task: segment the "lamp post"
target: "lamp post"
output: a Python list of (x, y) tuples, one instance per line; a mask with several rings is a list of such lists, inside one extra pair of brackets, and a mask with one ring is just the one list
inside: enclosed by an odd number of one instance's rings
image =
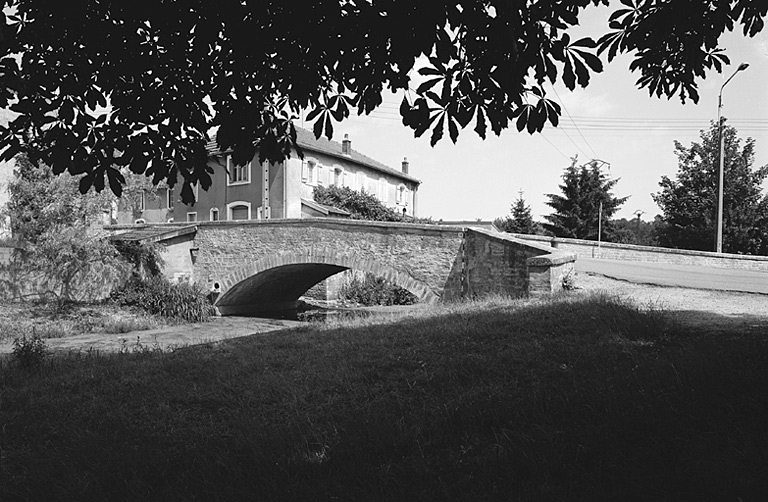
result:
[(719, 157), (718, 201), (717, 214), (716, 253), (722, 253), (723, 214), (723, 196), (724, 174), (724, 146), (722, 113), (722, 99), (723, 89), (737, 73), (748, 68), (749, 64), (743, 61), (735, 71), (724, 83), (721, 87), (718, 99), (718, 131), (720, 144)]

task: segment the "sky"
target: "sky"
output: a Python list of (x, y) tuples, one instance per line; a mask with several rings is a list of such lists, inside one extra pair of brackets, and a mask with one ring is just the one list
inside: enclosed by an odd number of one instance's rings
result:
[[(519, 133), (514, 126), (497, 137), (489, 129), (487, 139), (483, 140), (472, 130), (474, 123), (462, 131), (455, 145), (447, 135), (433, 148), (429, 143), (429, 131), (418, 139), (401, 122), (398, 109), (403, 94), (387, 96), (383, 105), (369, 116), (351, 118), (335, 125), (334, 140), (349, 134), (354, 149), (397, 169), (405, 156), (410, 161), (410, 174), (423, 181), (418, 193), (418, 215), (439, 220), (488, 220), (509, 215), (511, 206), (521, 192), (537, 221), (554, 211), (546, 204), (546, 194), (560, 194), (561, 175), (576, 154), (580, 164), (596, 158), (611, 164), (606, 175), (620, 180), (613, 190), (614, 196), (630, 196), (614, 218), (633, 218), (639, 213), (646, 222), (661, 212), (650, 196), (659, 191), (659, 182), (664, 174), (674, 179), (678, 165), (674, 150), (675, 139), (687, 147), (700, 140), (699, 133), (717, 119), (717, 100), (720, 87), (742, 62), (749, 62), (749, 68), (738, 73), (723, 90), (723, 114), (743, 138), (752, 137), (756, 142), (755, 167), (768, 164), (768, 33), (767, 29), (753, 38), (744, 37), (740, 31), (724, 34), (720, 41), (732, 63), (720, 74), (712, 71), (699, 85), (700, 101), (696, 104), (687, 100), (684, 106), (676, 96), (672, 99), (651, 97), (634, 84), (640, 74), (629, 72), (630, 56), (621, 55), (605, 66), (603, 73), (593, 75), (588, 87), (571, 92), (561, 85), (546, 88), (549, 97), (563, 105), (560, 127), (546, 126), (542, 134)], [(591, 35), (596, 39), (607, 30), (601, 24), (609, 11), (602, 9), (587, 9), (577, 36)]]

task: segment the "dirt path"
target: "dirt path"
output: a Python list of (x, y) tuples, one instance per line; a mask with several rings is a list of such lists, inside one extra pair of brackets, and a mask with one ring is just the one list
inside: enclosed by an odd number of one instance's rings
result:
[(726, 329), (741, 329), (768, 333), (768, 295), (756, 293), (744, 293), (637, 284), (586, 273), (578, 273), (575, 286), (584, 290), (602, 290), (631, 298), (640, 305), (657, 307), (672, 313), (681, 322), (717, 332)]
[[(123, 350), (133, 351), (142, 347), (160, 347), (164, 349), (210, 342), (279, 330), (303, 324), (299, 321), (283, 320), (274, 320), (239, 317), (220, 317), (206, 323), (189, 324), (120, 334), (91, 333), (62, 338), (46, 339), (46, 343), (52, 351), (59, 352), (98, 350), (104, 352), (117, 352)], [(0, 343), (0, 354), (11, 353), (12, 343)]]

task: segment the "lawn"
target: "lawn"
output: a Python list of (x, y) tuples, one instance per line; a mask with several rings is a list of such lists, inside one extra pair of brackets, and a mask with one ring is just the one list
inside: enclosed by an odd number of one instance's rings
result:
[(533, 302), (497, 299), (446, 306), (397, 318), (374, 317), (332, 325), (311, 324), (295, 329), (164, 352), (147, 347), (130, 354), (84, 354), (50, 357), (39, 367), (22, 368), (11, 358), (0, 363), (0, 500), (284, 501), (345, 500), (417, 501), (530, 500), (766, 500), (768, 493), (768, 342), (760, 334), (733, 332), (716, 336), (680, 324), (663, 311), (645, 309), (606, 294), (577, 294)]

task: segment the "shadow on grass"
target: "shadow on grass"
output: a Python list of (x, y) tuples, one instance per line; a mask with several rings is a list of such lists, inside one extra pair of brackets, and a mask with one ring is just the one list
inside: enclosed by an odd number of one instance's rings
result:
[(0, 374), (0, 500), (648, 500), (754, 500), (768, 494), (768, 394), (768, 347), (763, 336), (737, 331), (718, 338), (670, 321), (664, 312), (642, 310), (609, 296), (601, 295), (529, 303), (500, 300), (451, 306), (390, 321), (360, 320), (348, 326), (313, 326), (188, 348), (171, 353), (158, 351), (125, 355), (81, 355), (54, 359), (34, 373), (6, 364)]

